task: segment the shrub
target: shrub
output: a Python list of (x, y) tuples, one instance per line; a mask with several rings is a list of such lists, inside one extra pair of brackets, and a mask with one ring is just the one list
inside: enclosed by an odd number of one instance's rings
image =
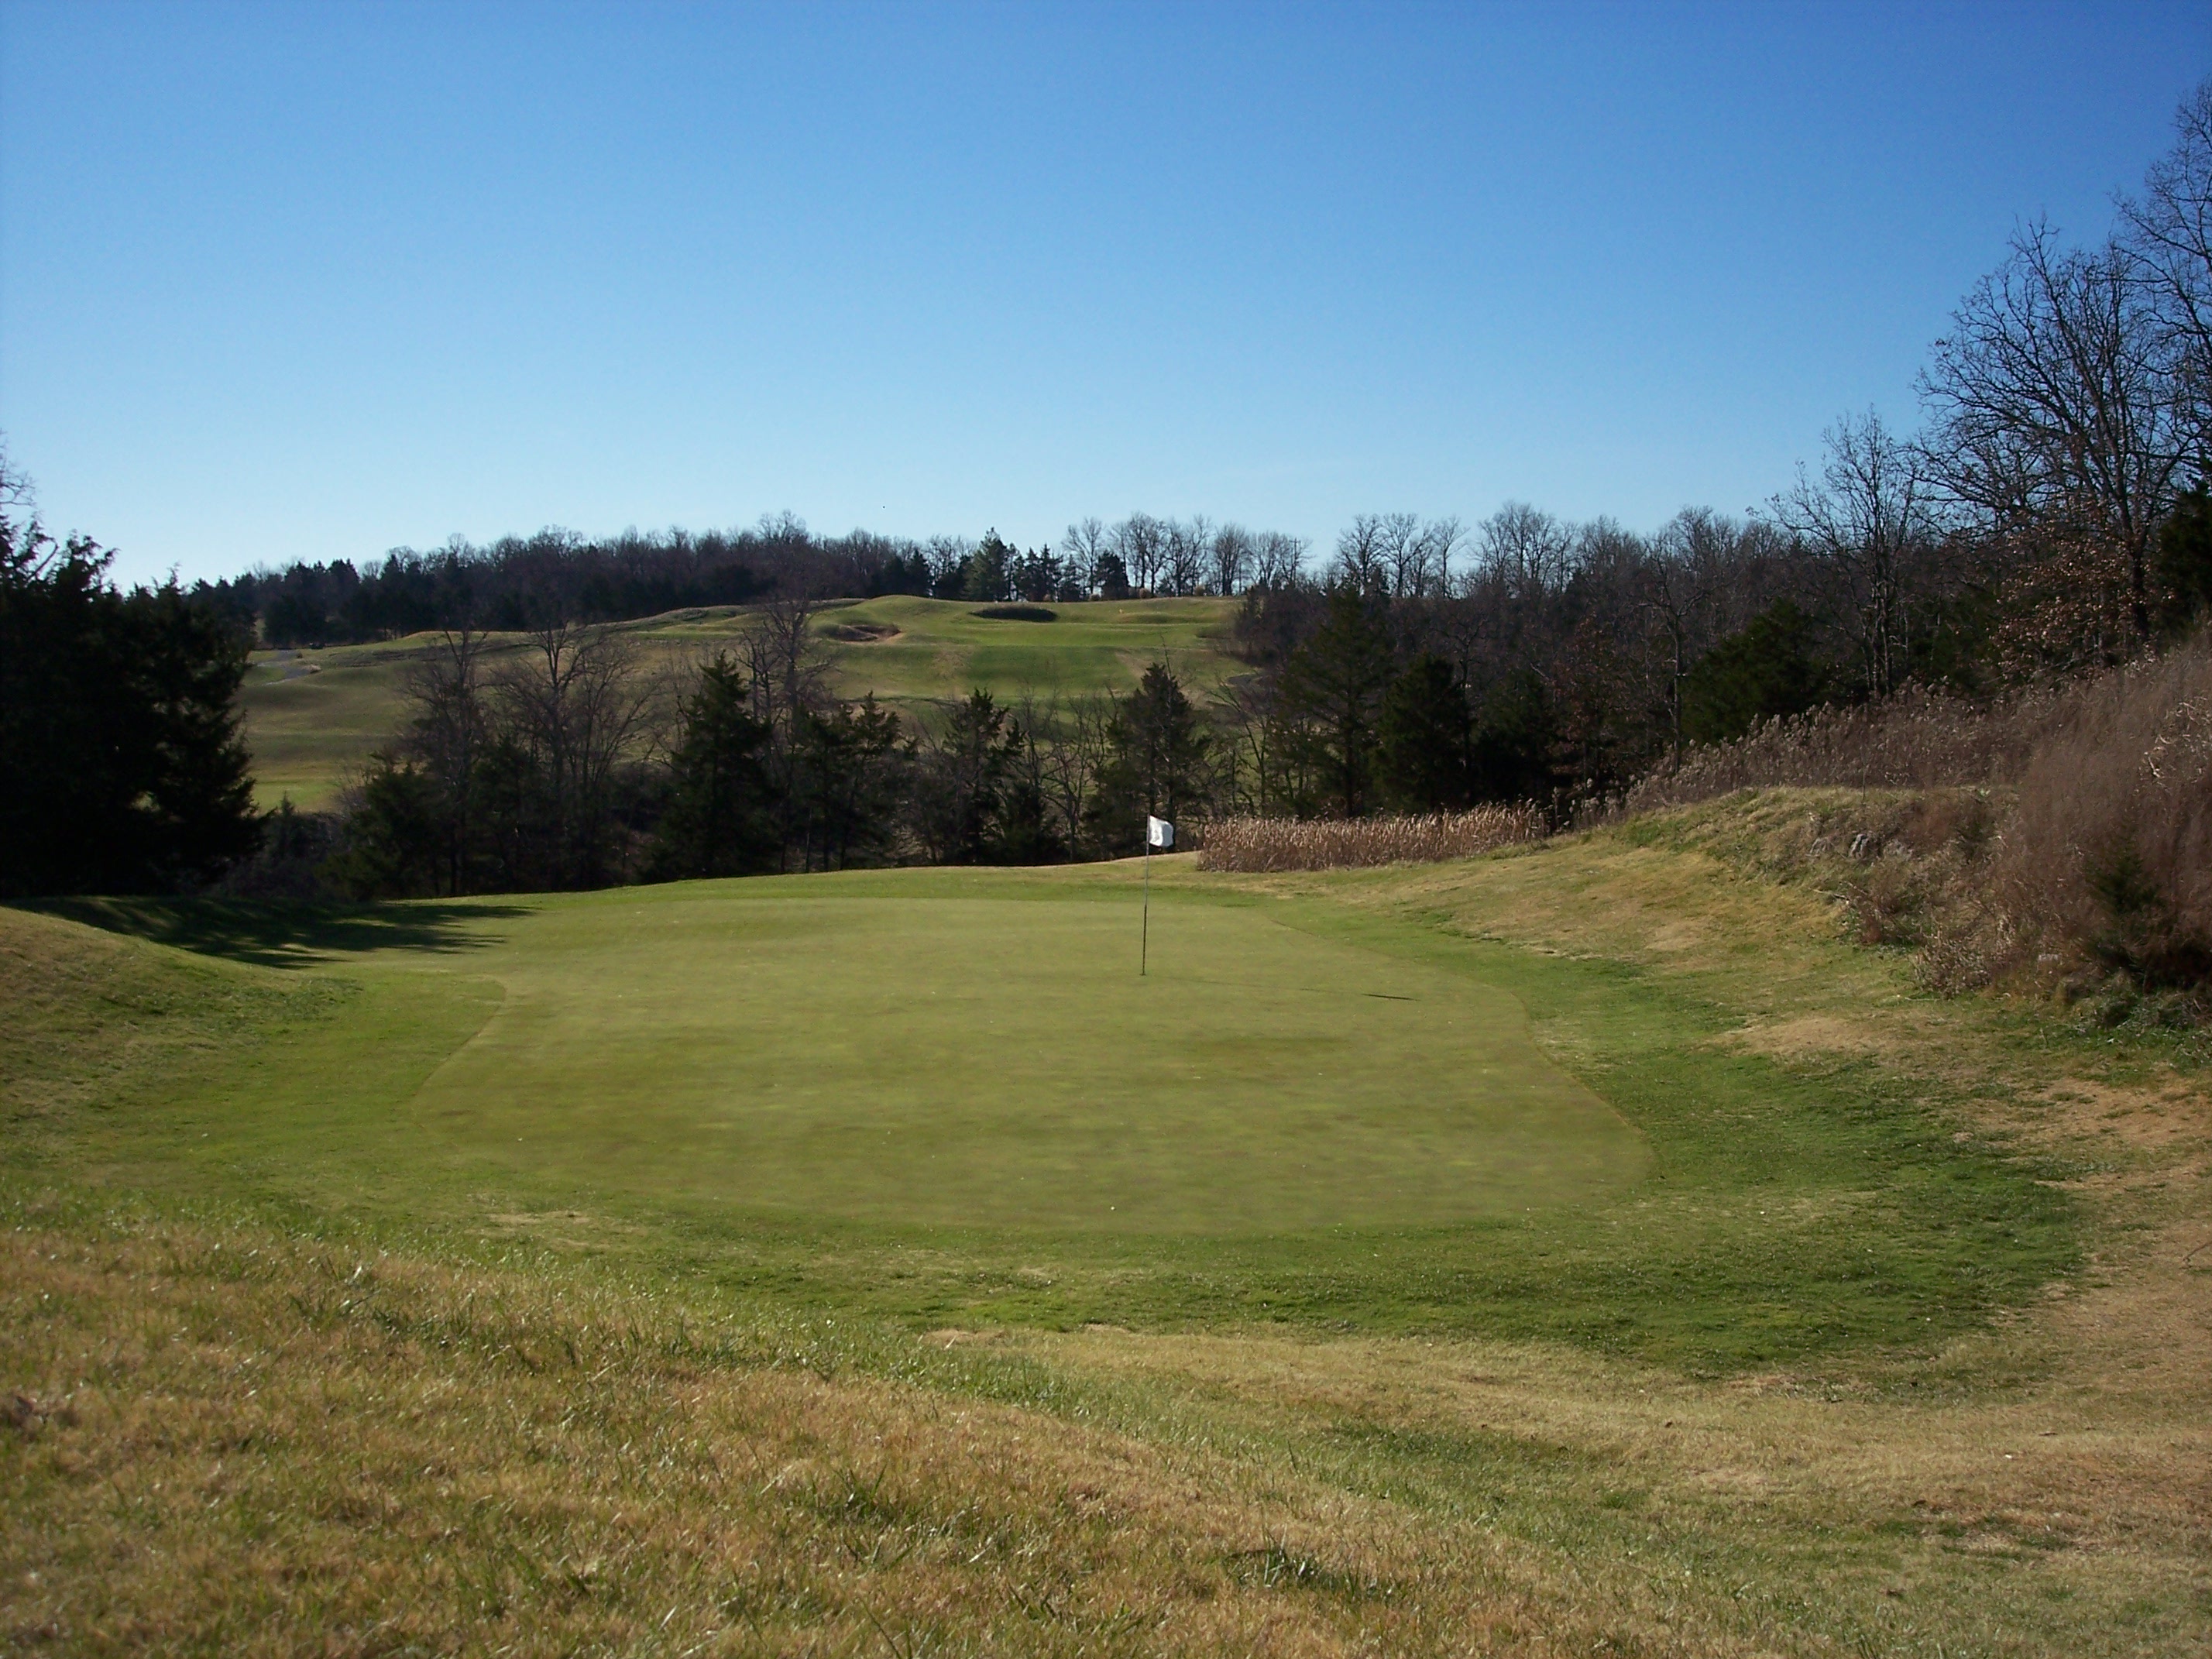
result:
[[(1989, 708), (1929, 691), (1765, 723), (1735, 743), (1692, 750), (1680, 764), (1640, 781), (1618, 805), (1629, 812), (1686, 805), (1749, 788), (1836, 787), (1920, 792), (1889, 811), (1895, 821), (1854, 836), (1846, 855), (1856, 869), (1837, 884), (1867, 942), (1919, 946), (1924, 980), (1945, 992), (1984, 982), (2030, 959), (2061, 965), (2110, 1020), (2136, 1018), (2142, 994), (2212, 986), (2212, 635), (2203, 634), (2166, 653), (2063, 688), (2024, 692)], [(2187, 995), (2160, 1002), (2160, 1018), (2172, 1023), (2197, 1005)]]

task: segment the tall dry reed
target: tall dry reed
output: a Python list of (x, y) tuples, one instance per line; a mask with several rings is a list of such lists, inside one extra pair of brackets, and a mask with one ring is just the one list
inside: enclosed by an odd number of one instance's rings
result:
[(2021, 779), (2014, 816), (2003, 830), (1998, 872), (2002, 900), (2027, 921), (2082, 947), (2106, 967), (2126, 970), (2148, 983), (2193, 983), (2212, 975), (2212, 641), (2201, 635), (2182, 648), (2119, 670), (2071, 691), (2056, 709)]
[(1263, 872), (1439, 861), (1468, 857), (1539, 838), (1545, 832), (1541, 813), (1528, 805), (1486, 805), (1465, 812), (1320, 821), (1235, 817), (1206, 826), (1200, 866), (1210, 870)]
[(1632, 787), (1620, 805), (1628, 813), (1686, 805), (1751, 787), (1923, 788), (2011, 781), (2021, 775), (2038, 740), (2046, 732), (2059, 697), (2050, 691), (2027, 691), (1990, 708), (1932, 691), (1912, 690), (1880, 703), (1818, 708), (1799, 716), (1765, 722), (1735, 743), (1693, 748), (1675, 765), (1654, 771)]
[(1996, 826), (1996, 855), (1934, 927), (1938, 938), (1972, 939), (1976, 972), (1938, 975), (1961, 984), (1980, 981), (2031, 954), (2123, 972), (2142, 986), (2200, 986), (2212, 981), (2212, 635), (2202, 635), (2166, 653), (2068, 686), (2026, 691), (1988, 708), (1931, 692), (1911, 692), (1880, 704), (1826, 709), (1763, 725), (1738, 742), (1701, 749), (1636, 784), (1616, 806), (1622, 814), (1689, 805), (1753, 787), (1835, 787), (1922, 791), (2002, 784), (2010, 805)]

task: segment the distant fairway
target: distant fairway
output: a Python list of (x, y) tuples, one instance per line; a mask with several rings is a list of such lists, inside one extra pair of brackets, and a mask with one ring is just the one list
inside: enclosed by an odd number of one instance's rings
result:
[(1640, 1139), (1533, 1048), (1521, 1006), (1504, 993), (1295, 930), (1249, 907), (1156, 903), (1154, 973), (1138, 977), (1136, 894), (1059, 882), (1024, 896), (961, 897), (962, 879), (915, 874), (895, 882), (749, 881), (556, 902), (510, 923), (476, 966), (506, 987), (498, 1012), (406, 1104), (423, 1146), (638, 1194), (684, 1194), (734, 1207), (875, 1222), (1193, 1234), (1284, 1232), (1336, 1226), (1431, 1226), (1601, 1194), (1639, 1172)]
[[(815, 620), (834, 689), (842, 697), (869, 696), (909, 713), (982, 687), (1009, 701), (1025, 693), (1062, 698), (1131, 688), (1152, 660), (1168, 660), (1195, 695), (1212, 690), (1238, 665), (1224, 651), (1234, 600), (1209, 599), (1092, 601), (1054, 606), (1050, 623), (988, 618), (970, 603), (895, 596), (826, 605)], [(290, 653), (260, 653), (240, 695), (260, 803), (270, 807), (286, 796), (302, 808), (325, 808), (371, 751), (396, 737), (405, 720), (401, 690), (406, 665), (427, 651), (431, 635), (386, 642)], [(728, 644), (748, 623), (744, 611), (716, 607), (616, 625), (650, 652), (701, 656)], [(515, 636), (493, 636), (493, 658), (517, 647)]]

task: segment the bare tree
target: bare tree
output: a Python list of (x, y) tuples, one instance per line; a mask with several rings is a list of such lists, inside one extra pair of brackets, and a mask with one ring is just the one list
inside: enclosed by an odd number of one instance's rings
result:
[(1171, 520), (1164, 523), (1164, 584), (1168, 591), (1177, 597), (1195, 593), (1204, 584), (1209, 562), (1214, 527), (1204, 514), (1196, 514), (1188, 522)]
[(2175, 147), (2148, 170), (2142, 196), (2122, 201), (2121, 211), (2142, 278), (2153, 290), (2152, 304), (2179, 370), (2195, 464), (2201, 471), (2212, 466), (2212, 78), (2201, 82), (2177, 112)]
[(1920, 383), (1934, 424), (1924, 450), (1934, 481), (1999, 532), (2052, 527), (2064, 539), (2090, 541), (2108, 550), (2119, 568), (2134, 637), (2147, 641), (2152, 627), (2151, 556), (2157, 525), (2169, 507), (2187, 450), (2185, 386), (2135, 255), (2117, 242), (2090, 252), (2061, 247), (2050, 227), (2040, 222), (2015, 235), (2010, 258), (1966, 296)]
[(1773, 531), (1755, 523), (1747, 526), (1706, 508), (1686, 508), (1645, 544), (1647, 554), (1638, 561), (1632, 592), (1643, 624), (1647, 658), (1671, 750), (1679, 757), (1682, 745), (1683, 688), (1695, 663), (1718, 638), (1744, 625), (1767, 599), (1765, 567), (1772, 560)]
[(931, 538), (923, 546), (933, 584), (940, 592), (954, 586), (973, 549), (964, 538), (948, 535), (938, 535)]
[(1103, 584), (1102, 557), (1113, 550), (1105, 527), (1097, 517), (1089, 517), (1069, 526), (1062, 543), (1063, 555), (1077, 579), (1087, 592), (1097, 592)]
[(1161, 582), (1166, 559), (1166, 526), (1146, 513), (1136, 511), (1111, 531), (1111, 550), (1121, 558), (1131, 586), (1141, 592), (1156, 592)]
[(501, 665), (493, 685), (510, 739), (528, 752), (543, 793), (545, 840), (553, 866), (547, 873), (561, 883), (596, 886), (608, 878), (613, 855), (612, 786), (616, 769), (647, 732), (658, 685), (638, 673), (635, 647), (627, 636), (613, 629), (556, 623), (530, 630), (524, 650)]
[(1383, 594), (1390, 592), (1390, 541), (1401, 515), (1356, 514), (1351, 525), (1339, 534), (1332, 574), (1334, 580), (1364, 592)]
[(1939, 540), (1938, 497), (1929, 481), (1923, 452), (1893, 439), (1875, 413), (1862, 417), (1844, 417), (1824, 433), (1826, 458), (1817, 481), (1801, 469), (1796, 486), (1772, 502), (1773, 520), (1820, 561), (1836, 598), (1838, 610), (1850, 617), (1866, 687), (1877, 696), (1899, 690), (1909, 671), (1910, 624), (1908, 608), (1914, 578)]
[(1418, 599), (1447, 592), (1450, 554), (1463, 538), (1461, 525), (1455, 517), (1422, 522), (1414, 514), (1388, 514), (1383, 520), (1382, 551), (1389, 571), (1391, 594), (1397, 599)]
[(1095, 695), (1064, 704), (1056, 693), (1041, 697), (1032, 689), (1023, 688), (1010, 707), (1022, 740), (1014, 763), (1017, 777), (1038, 793), (1050, 833), (1066, 849), (1081, 848), (1097, 779), (1109, 751), (1109, 727), (1114, 709), (1111, 698)]
[(1302, 580), (1308, 544), (1302, 538), (1277, 532), (1259, 536), (1255, 544), (1253, 570), (1249, 586), (1267, 590), (1278, 590), (1294, 586)]
[(1216, 692), (1211, 713), (1213, 725), (1220, 735), (1214, 749), (1213, 798), (1222, 810), (1235, 815), (1269, 816), (1301, 810), (1312, 793), (1307, 774), (1312, 744), (1304, 742), (1281, 695), (1279, 671), (1269, 670), (1237, 676)]
[(1215, 593), (1225, 596), (1240, 592), (1254, 564), (1255, 554), (1255, 538), (1240, 526), (1228, 522), (1215, 531), (1208, 548), (1210, 558), (1208, 585)]
[(402, 678), (402, 694), (413, 711), (407, 735), (407, 749), (436, 780), (442, 798), (446, 891), (455, 895), (465, 890), (468, 860), (477, 832), (474, 796), (479, 760), (492, 732), (483, 665), (486, 637), (465, 622), (441, 632), (435, 644), (422, 656), (410, 662)]
[(801, 594), (779, 599), (755, 611), (736, 650), (752, 694), (754, 718), (769, 729), (769, 740), (763, 763), (769, 773), (776, 815), (775, 829), (784, 856), (804, 842), (800, 817), (805, 806), (799, 778), (805, 716), (825, 714), (834, 702), (828, 680), (829, 655), (811, 626), (820, 607)]
[(1515, 597), (1535, 597), (1563, 589), (1571, 569), (1577, 536), (1575, 527), (1522, 502), (1509, 501), (1476, 527), (1475, 568), (1470, 573), (1469, 585), (1480, 585), (1486, 577)]

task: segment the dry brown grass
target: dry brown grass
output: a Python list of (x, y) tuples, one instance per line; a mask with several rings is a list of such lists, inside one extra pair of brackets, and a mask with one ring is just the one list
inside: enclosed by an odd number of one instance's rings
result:
[[(1764, 726), (1737, 743), (1692, 751), (1680, 765), (1642, 780), (1619, 805), (1620, 816), (1700, 804), (1753, 790), (1848, 787), (1868, 793), (1863, 817), (1893, 821), (1855, 831), (1846, 863), (1832, 859), (1826, 884), (1848, 901), (1866, 943), (1906, 945), (1919, 951), (1927, 982), (1944, 990), (1971, 988), (2010, 975), (2053, 982), (2069, 975), (2069, 995), (2099, 991), (2107, 973), (2132, 988), (2103, 994), (2113, 1019), (2133, 1018), (2135, 993), (2212, 981), (2212, 637), (2200, 636), (2166, 653), (2060, 690), (2027, 692), (1990, 708), (1920, 691), (1879, 705), (1827, 710)], [(1914, 817), (1956, 818), (1955, 855), (1930, 860), (1933, 838), (1902, 824)], [(2186, 1024), (2207, 1010), (2185, 996), (2160, 1004), (2153, 1017)], [(1761, 865), (1784, 876), (1812, 860), (1795, 855)], [(1834, 838), (1832, 824), (1816, 821), (1814, 839)]]
[(2051, 692), (2033, 690), (1991, 707), (1916, 688), (1882, 703), (1819, 708), (1800, 716), (1763, 723), (1738, 742), (1691, 749), (1678, 764), (1656, 771), (1634, 785), (1620, 802), (1620, 810), (1633, 813), (1704, 801), (1747, 788), (1774, 787), (1920, 788), (2005, 782), (2017, 776), (2047, 731), (2060, 699)]
[(2024, 770), (2014, 812), (2005, 828), (1999, 871), (2004, 898), (2026, 925), (2083, 949), (2098, 962), (2152, 985), (2197, 983), (2212, 973), (2212, 643), (2202, 639), (2186, 647), (2107, 676), (2066, 700)]
[(1386, 816), (1352, 820), (1303, 820), (1242, 817), (1217, 821), (1206, 827), (1199, 866), (1218, 871), (1270, 872), (1443, 861), (1470, 857), (1539, 838), (1545, 830), (1540, 813), (1525, 805), (1488, 805), (1458, 813)]
[(294, 1653), (1529, 1653), (1755, 1650), (1693, 1607), (1624, 1583), (1599, 1594), (1541, 1551), (1307, 1480), (1287, 1468), (1121, 1435), (1059, 1417), (833, 1370), (823, 1352), (702, 1324), (647, 1295), (295, 1243), (262, 1233), (161, 1225), (90, 1233), (33, 1223), (0, 1237), (0, 1648), (9, 1651)]

